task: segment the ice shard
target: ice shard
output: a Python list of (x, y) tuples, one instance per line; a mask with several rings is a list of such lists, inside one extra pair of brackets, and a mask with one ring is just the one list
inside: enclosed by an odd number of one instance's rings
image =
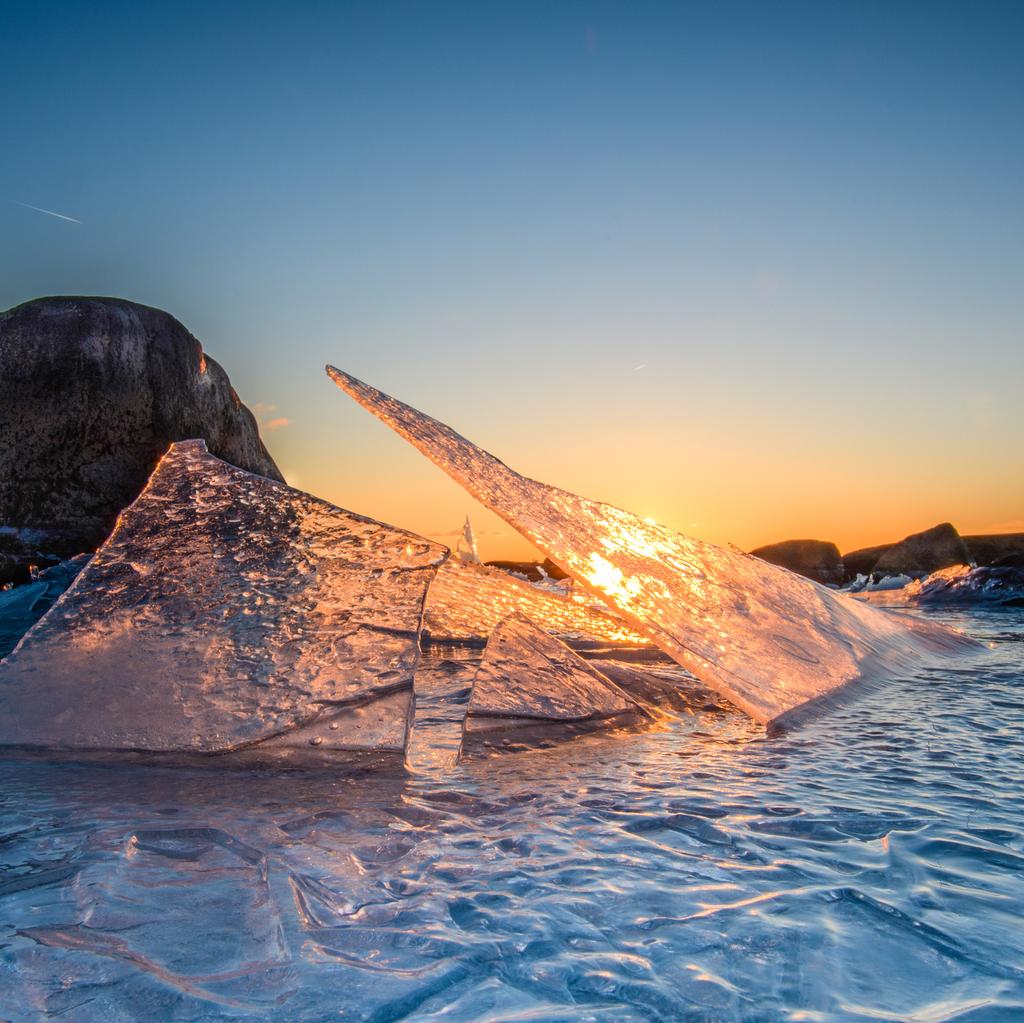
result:
[(633, 630), (615, 613), (604, 607), (595, 607), (596, 600), (591, 593), (567, 594), (539, 587), (518, 579), (499, 569), (477, 564), (465, 564), (450, 558), (439, 569), (428, 593), (423, 633), (433, 642), (484, 643), (501, 620), (516, 612), (526, 615), (554, 635), (573, 643), (643, 645), (647, 639)]
[(274, 481), (240, 470), (210, 455), (201, 440), (172, 444), (137, 500), (122, 513), (112, 534), (70, 587), (0, 665), (0, 747), (75, 753), (97, 752), (253, 760), (330, 760), (347, 751), (373, 750), (402, 754), (408, 731), (425, 593), (448, 549), (417, 536), (343, 510)]
[(760, 559), (692, 538), (618, 508), (524, 477), (440, 422), (331, 366), (327, 372), (338, 386), (419, 449), (485, 505), (496, 512), (577, 581), (601, 596), (635, 627), (705, 683), (758, 721), (783, 726), (827, 705), (854, 683), (876, 681), (914, 667), (923, 656), (981, 649), (972, 641), (936, 626), (914, 623), (850, 599)]
[(480, 560), (475, 537), (470, 520), (467, 514), (455, 553), (455, 557), (464, 564), (479, 564)]
[(513, 614), (499, 624), (489, 639), (474, 679), (463, 730), (463, 747), (467, 748), (487, 736), (548, 726), (598, 726), (614, 721), (624, 723), (644, 716), (641, 707), (613, 682), (564, 644), (521, 615)]

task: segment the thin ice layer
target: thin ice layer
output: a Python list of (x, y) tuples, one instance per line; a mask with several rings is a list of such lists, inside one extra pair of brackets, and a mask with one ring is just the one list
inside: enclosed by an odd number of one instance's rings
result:
[(940, 628), (910, 630), (898, 618), (845, 597), (765, 561), (680, 534), (626, 511), (523, 477), (440, 422), (330, 366), (327, 373), (347, 393), (417, 447), (485, 505), (494, 510), (576, 580), (597, 593), (693, 674), (761, 722), (777, 722), (796, 711), (817, 707), (850, 683), (882, 677), (912, 665), (926, 651), (977, 649), (976, 645)]
[(596, 602), (590, 593), (565, 595), (537, 587), (518, 579), (499, 569), (449, 559), (441, 567), (428, 593), (423, 632), (433, 641), (484, 643), (500, 621), (515, 612), (526, 615), (553, 634), (572, 641), (643, 644), (648, 640), (635, 632), (613, 612), (592, 606)]
[(610, 680), (569, 648), (521, 615), (514, 614), (500, 623), (489, 639), (476, 675), (467, 711), (467, 729), (471, 728), (471, 718), (512, 718), (561, 723), (604, 719), (637, 711), (637, 705)]
[[(426, 590), (447, 549), (419, 537), (345, 511), (286, 486), (236, 468), (208, 454), (202, 440), (174, 444), (158, 465), (141, 496), (120, 516), (114, 532), (68, 590), (0, 666), (0, 745), (80, 750), (125, 750), (215, 753), (261, 742), (312, 724), (329, 708), (367, 702), (410, 687), (419, 657), (418, 636)], [(381, 732), (362, 715), (350, 741), (358, 747)], [(407, 703), (394, 709), (405, 729)]]

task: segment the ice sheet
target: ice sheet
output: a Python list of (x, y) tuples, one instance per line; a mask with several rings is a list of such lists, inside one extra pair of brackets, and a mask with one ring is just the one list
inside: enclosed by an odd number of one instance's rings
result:
[(468, 716), (531, 718), (544, 721), (575, 721), (594, 718), (605, 718), (633, 711), (637, 706), (614, 683), (569, 648), (521, 615), (515, 614), (502, 621), (491, 635), (475, 678), (468, 708)]
[(880, 680), (930, 654), (978, 649), (977, 645), (943, 629), (908, 628), (898, 617), (848, 598), (762, 560), (689, 537), (626, 511), (526, 478), (440, 422), (331, 366), (327, 371), (337, 385), (430, 458), (485, 505), (495, 511), (575, 579), (603, 597), (632, 624), (698, 677), (760, 722), (783, 724), (830, 705), (834, 697), (853, 683)]
[(423, 632), (433, 641), (446, 641), (483, 643), (502, 619), (515, 612), (525, 614), (552, 634), (575, 641), (605, 643), (646, 644), (647, 639), (634, 631), (617, 615), (603, 607), (596, 607), (592, 593), (570, 594), (536, 586), (520, 580), (501, 570), (483, 565), (465, 564), (450, 558), (440, 567), (428, 593)]
[[(64, 594), (0, 666), (0, 745), (58, 750), (121, 750), (210, 754), (250, 747), (267, 740), (286, 748), (293, 740), (276, 738), (314, 725), (338, 710), (410, 689), (419, 657), (418, 638), (426, 589), (448, 550), (415, 535), (345, 511), (276, 482), (240, 470), (210, 455), (201, 440), (172, 445), (138, 499), (123, 512), (110, 538)], [(375, 712), (337, 716), (338, 729), (303, 736), (311, 747), (395, 748), (397, 734), (403, 745), (410, 701), (387, 702), (390, 718), (369, 726)]]

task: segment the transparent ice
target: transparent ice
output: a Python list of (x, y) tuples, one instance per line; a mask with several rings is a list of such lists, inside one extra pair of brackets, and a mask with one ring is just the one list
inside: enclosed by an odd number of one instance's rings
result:
[(425, 652), (416, 676), (417, 710), (407, 772), (340, 776), (338, 772), (201, 771), (0, 761), (0, 1018), (15, 1023), (678, 1023), (1020, 1023), (1024, 1011), (1024, 610), (943, 611), (935, 614), (995, 646), (987, 658), (892, 679), (883, 699), (858, 700), (779, 738), (728, 707), (701, 709), (623, 738), (614, 727), (524, 754), (454, 760), (479, 649)]
[(465, 564), (475, 564), (480, 563), (475, 537), (470, 520), (467, 514), (455, 553), (456, 559)]
[[(0, 665), (0, 745), (57, 750), (208, 754), (253, 750), (288, 759), (301, 749), (320, 756), (350, 748), (404, 749), (425, 591), (448, 550), (419, 537), (345, 511), (273, 481), (240, 470), (210, 455), (201, 440), (172, 445), (138, 499), (121, 514), (113, 533), (66, 592)], [(356, 707), (385, 696), (392, 698), (376, 710)]]
[(975, 605), (1024, 604), (1024, 569), (1010, 566), (976, 567), (957, 565), (940, 570), (921, 580), (908, 583), (905, 592), (910, 603), (922, 605)]
[(938, 627), (912, 626), (906, 619), (854, 600), (756, 558), (680, 534), (626, 511), (526, 478), (440, 422), (331, 366), (327, 371), (337, 385), (430, 458), (486, 506), (495, 511), (575, 579), (603, 597), (631, 623), (698, 677), (760, 722), (785, 724), (826, 705), (851, 683), (882, 679), (932, 653), (977, 650), (976, 645)]
[(637, 706), (619, 687), (567, 646), (521, 615), (516, 614), (508, 617), (497, 626), (487, 643), (480, 666), (475, 676), (468, 708), (467, 730), (473, 718), (524, 718), (545, 721), (575, 721), (611, 717), (635, 711)]
[(469, 642), (483, 644), (502, 619), (515, 612), (524, 614), (553, 634), (579, 642), (602, 643), (645, 644), (647, 640), (628, 626), (621, 618), (605, 606), (595, 607), (595, 598), (587, 593), (567, 594), (564, 589), (554, 589), (528, 583), (499, 569), (483, 565), (466, 564), (450, 558), (440, 567), (428, 593), (423, 633), (433, 642)]
[(920, 580), (907, 579), (903, 586), (871, 589), (858, 592), (857, 597), (875, 606), (903, 607), (908, 606), (1018, 606), (1024, 604), (1024, 569), (1011, 566), (997, 566), (971, 567), (964, 565), (954, 565), (937, 571)]

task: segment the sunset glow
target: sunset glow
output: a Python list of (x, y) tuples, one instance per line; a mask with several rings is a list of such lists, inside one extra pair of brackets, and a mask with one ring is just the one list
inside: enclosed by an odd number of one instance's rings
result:
[[(989, 18), (960, 5), (930, 11), (928, 32), (915, 12), (848, 5), (814, 13), (746, 4), (738, 18), (666, 4), (636, 10), (568, 4), (531, 11), (464, 7), (450, 19), (413, 5), (392, 16), (370, 4), (292, 17), (285, 8), (261, 10), (231, 47), (240, 26), (227, 5), (186, 26), (169, 7), (123, 18), (114, 7), (71, 21), (50, 5), (26, 5), (8, 28), (0, 89), (13, 97), (7, 129), (25, 148), (7, 168), (6, 195), (81, 221), (72, 224), (11, 203), (1, 205), (0, 308), (40, 294), (116, 294), (173, 311), (231, 373), (240, 397), (260, 415), (268, 448), (292, 485), (443, 541), (472, 513), (483, 558), (530, 556), (531, 547), (351, 409), (341, 408), (318, 373), (326, 357), (448, 419), (512, 464), (691, 534), (744, 549), (794, 536), (832, 540), (843, 550), (892, 540), (948, 519), (963, 533), (1024, 531), (1022, 264), (1024, 257), (1019, 53), (1009, 11)], [(110, 126), (152, 125), (139, 145), (117, 148), (84, 127), (98, 108)], [(155, 52), (194, 52), (190, 74), (172, 82)]]

